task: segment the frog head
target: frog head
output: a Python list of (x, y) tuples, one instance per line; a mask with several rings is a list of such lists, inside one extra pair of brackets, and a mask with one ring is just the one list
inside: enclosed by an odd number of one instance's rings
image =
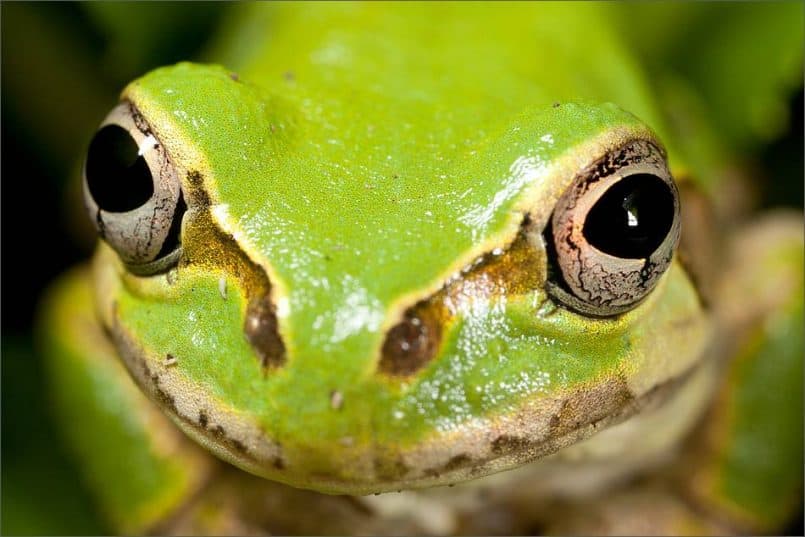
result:
[(134, 379), (185, 432), (217, 455), (251, 472), (286, 483), (327, 492), (364, 493), (455, 482), (518, 466), (567, 446), (635, 413), (648, 401), (672, 392), (700, 358), (708, 324), (692, 283), (673, 255), (679, 236), (679, 199), (660, 140), (640, 120), (613, 104), (581, 102), (542, 103), (478, 124), (472, 113), (446, 109), (441, 103), (409, 103), (354, 88), (321, 92), (296, 81), (258, 87), (220, 67), (183, 64), (156, 70), (129, 85), (93, 140), (85, 166), (85, 200), (102, 239), (94, 259), (97, 309)]

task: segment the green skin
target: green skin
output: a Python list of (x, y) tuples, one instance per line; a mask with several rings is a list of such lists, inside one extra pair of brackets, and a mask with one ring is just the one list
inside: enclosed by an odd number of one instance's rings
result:
[[(448, 16), (454, 7), (435, 5), (385, 6), (336, 4), (306, 10), (256, 7), (220, 54), (230, 69), (186, 63), (159, 69), (131, 83), (121, 96), (138, 108), (170, 156), (189, 206), (182, 227), (183, 258), (175, 270), (147, 277), (130, 274), (112, 249), (101, 242), (92, 263), (94, 302), (102, 323), (135, 381), (187, 434), (215, 454), (257, 475), (319, 492), (361, 494), (457, 482), (517, 466), (589, 436), (603, 426), (626, 419), (644, 400), (686, 378), (705, 357), (714, 324), (690, 276), (676, 259), (647, 298), (626, 314), (594, 319), (554, 305), (544, 290), (546, 252), (532, 244), (536, 284), (526, 290), (504, 279), (491, 291), (462, 269), (491, 256), (506, 260), (527, 216), (536, 229), (544, 229), (556, 203), (578, 171), (630, 139), (663, 140), (674, 173), (691, 171), (646, 84), (645, 76), (613, 32), (599, 23), (601, 5), (541, 6), (540, 17), (528, 16), (534, 6), (463, 6), (460, 17)], [(90, 353), (61, 335), (76, 318), (90, 320), (90, 291), (76, 274), (55, 297), (50, 322), (63, 328), (51, 336), (56, 383), (66, 411), (104, 425), (89, 435), (71, 432), (96, 487), (104, 489), (106, 513), (123, 529), (150, 527), (198, 486), (205, 458), (178, 440), (160, 440), (119, 364), (94, 362)], [(408, 376), (379, 371), (382, 342), (407, 309), (449, 285), (460, 288), (435, 357)], [(264, 366), (243, 332), (256, 281), (267, 278), (286, 354), (283, 364)], [(126, 453), (140, 453), (136, 480), (104, 481)], [(95, 327), (94, 353), (115, 353)], [(116, 402), (105, 406), (92, 399), (102, 386)], [(560, 427), (550, 425), (563, 408), (577, 409)], [(120, 410), (129, 408), (132, 424), (120, 426)], [(255, 29), (270, 24), (270, 37), (255, 38)], [(580, 41), (564, 32), (571, 19)]]

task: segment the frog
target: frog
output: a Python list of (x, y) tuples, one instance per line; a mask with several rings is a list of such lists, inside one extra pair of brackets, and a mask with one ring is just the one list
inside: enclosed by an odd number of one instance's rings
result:
[(366, 534), (707, 533), (780, 531), (801, 505), (801, 405), (803, 254), (801, 214), (775, 213), (728, 232), (710, 160), (699, 158), (616, 31), (599, 23), (610, 7), (590, 4), (280, 4), (248, 6), (220, 51), (220, 64), (181, 63), (158, 68), (131, 82), (93, 136), (83, 163), (83, 205), (100, 238), (92, 260), (57, 282), (47, 300), (42, 328), (56, 408), (90, 487), (115, 532), (176, 534), (355, 533)]

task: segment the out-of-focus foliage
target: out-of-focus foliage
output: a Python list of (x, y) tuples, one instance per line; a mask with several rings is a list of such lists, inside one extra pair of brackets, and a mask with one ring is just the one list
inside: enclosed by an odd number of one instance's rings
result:
[(786, 2), (746, 2), (730, 4), (685, 2), (633, 3), (618, 4), (624, 15), (620, 19), (624, 35), (646, 64), (655, 72), (672, 71), (689, 81), (703, 99), (708, 119), (713, 122), (716, 131), (727, 140), (730, 146), (745, 150), (759, 143), (767, 142), (780, 135), (788, 125), (790, 96), (802, 85), (803, 37), (805, 30), (805, 4), (798, 1)]

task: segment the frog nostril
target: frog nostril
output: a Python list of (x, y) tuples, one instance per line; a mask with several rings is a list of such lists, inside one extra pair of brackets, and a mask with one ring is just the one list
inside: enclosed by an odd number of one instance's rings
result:
[(395, 376), (406, 376), (414, 373), (425, 365), (435, 356), (440, 344), (442, 329), (438, 318), (429, 311), (427, 307), (423, 305), (407, 311), (402, 321), (390, 329), (386, 336), (379, 365), (379, 370), (384, 373)]

